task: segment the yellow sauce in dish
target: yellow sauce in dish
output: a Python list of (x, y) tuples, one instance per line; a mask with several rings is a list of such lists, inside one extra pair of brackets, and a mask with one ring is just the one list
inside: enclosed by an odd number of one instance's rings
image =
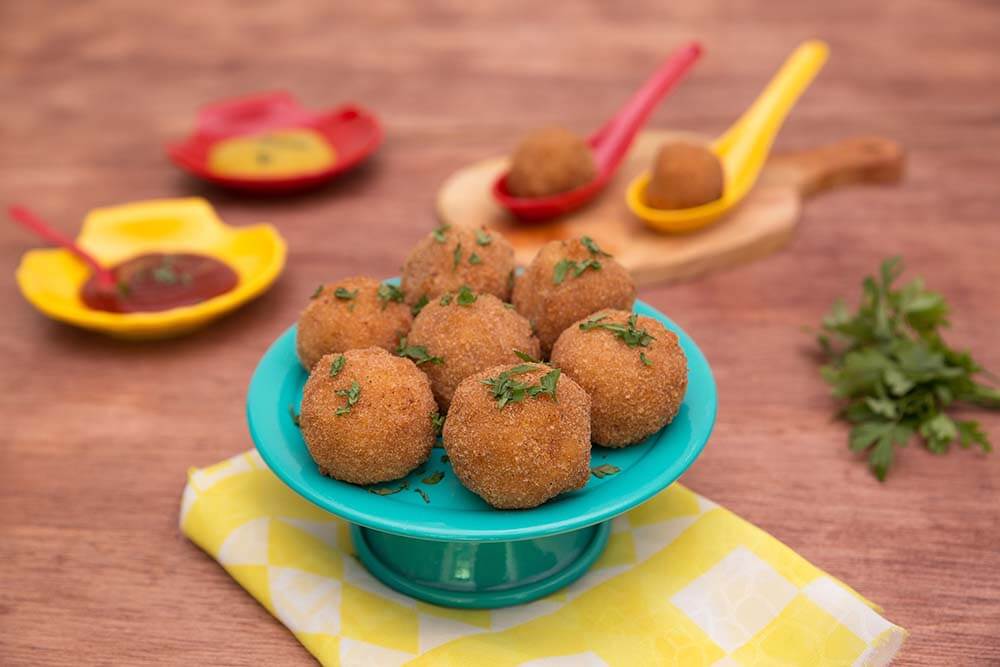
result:
[(212, 146), (208, 159), (209, 169), (213, 172), (225, 176), (245, 178), (285, 178), (325, 170), (334, 164), (336, 157), (334, 149), (321, 134), (312, 129), (296, 129), (278, 130), (257, 135), (231, 138), (220, 141)]

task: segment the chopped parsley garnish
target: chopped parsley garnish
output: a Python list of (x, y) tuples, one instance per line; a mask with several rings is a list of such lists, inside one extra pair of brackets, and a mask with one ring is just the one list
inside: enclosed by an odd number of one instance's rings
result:
[(442, 224), (433, 230), (432, 234), (435, 241), (442, 244), (446, 243), (446, 235), (447, 231), (451, 228), (451, 224)]
[(492, 241), (492, 237), (482, 228), (476, 230), (476, 243), (481, 246), (485, 246), (489, 245)]
[(606, 322), (607, 316), (600, 316), (592, 317), (579, 325), (580, 330), (587, 331), (595, 329), (604, 329), (610, 331), (630, 347), (647, 347), (656, 338), (643, 329), (637, 328), (637, 314), (632, 314), (628, 319), (626, 324)]
[(411, 308), (411, 312), (413, 316), (418, 315), (421, 311), (429, 302), (429, 300), (426, 294), (423, 294), (420, 298)]
[(330, 377), (336, 377), (340, 373), (344, 366), (346, 362), (346, 358), (342, 353), (332, 362), (330, 367), (329, 374)]
[(415, 488), (414, 492), (418, 493), (424, 501), (424, 502), (428, 504), (430, 503), (430, 499), (426, 492), (419, 488)]
[(390, 495), (403, 491), (409, 487), (408, 482), (404, 481), (397, 487), (391, 487), (369, 488), (368, 491), (374, 494), (383, 496)]
[(602, 250), (592, 238), (588, 236), (581, 236), (580, 241), (592, 255), (610, 257), (612, 256), (610, 254)]
[(436, 411), (430, 413), (430, 419), (432, 423), (432, 426), (436, 435), (440, 435), (445, 421), (445, 416), (441, 415)]
[(334, 413), (338, 416), (342, 416), (350, 413), (352, 408), (359, 400), (361, 391), (361, 387), (357, 381), (353, 381), (351, 385), (348, 389), (342, 389), (335, 392), (337, 396), (346, 398), (346, 402), (344, 406), (338, 407)]
[(446, 293), (440, 297), (439, 304), (445, 306), (449, 305), (453, 299), (453, 295), (450, 293)]
[(462, 248), (461, 243), (457, 243), (455, 247), (453, 253), (453, 271), (458, 267), (461, 261), (462, 253)]
[[(151, 274), (153, 280), (157, 283), (167, 285), (173, 285), (179, 282), (183, 282), (182, 277), (176, 270), (174, 266), (174, 258), (170, 255), (164, 255), (159, 266), (152, 269)], [(187, 281), (190, 282), (190, 276)]]
[(643, 364), (647, 366), (653, 366), (653, 362), (645, 355), (645, 352), (640, 352), (640, 359)]
[(539, 360), (536, 359), (529, 354), (520, 350), (514, 349), (513, 351), (515, 355), (523, 361), (533, 363), (539, 363)]
[(289, 405), (288, 409), (290, 417), (294, 425), (299, 428), (301, 427), (300, 414), (296, 413), (293, 406)]
[(443, 364), (444, 358), (430, 355), (425, 346), (407, 345), (407, 339), (405, 336), (400, 338), (399, 345), (396, 352), (398, 356), (408, 358), (414, 361), (418, 366), (424, 363)]
[(482, 263), (482, 260), (476, 252), (470, 253), (469, 260), (468, 260), (470, 265), (478, 265)]
[(599, 479), (619, 473), (621, 469), (611, 464), (603, 464), (591, 469), (592, 474)]
[(530, 384), (514, 379), (513, 376), (536, 370), (539, 366), (532, 364), (522, 364), (500, 373), (497, 377), (484, 379), (480, 382), (489, 387), (496, 402), (498, 409), (502, 409), (508, 404), (522, 401), (528, 397), (536, 397), (547, 394), (555, 401), (557, 384), (560, 373), (560, 369), (554, 369), (541, 378), (538, 384)]
[(563, 283), (569, 272), (572, 271), (574, 277), (579, 277), (586, 269), (599, 270), (603, 267), (598, 260), (590, 258), (578, 262), (567, 258), (563, 258), (554, 266), (553, 282), (556, 286)]
[(478, 296), (466, 285), (462, 285), (459, 290), (456, 297), (456, 303), (461, 306), (468, 306), (476, 302)]
[(343, 300), (351, 300), (355, 299), (358, 293), (358, 288), (352, 291), (347, 289), (343, 287), (338, 287), (334, 292), (335, 298)]
[(322, 293), (324, 289), (324, 285), (319, 285), (312, 294), (311, 293), (310, 299), (315, 299), (319, 297)]
[(977, 420), (952, 418), (947, 411), (958, 403), (990, 409), (1000, 409), (1000, 389), (978, 382), (976, 374), (990, 375), (965, 351), (953, 349), (943, 339), (939, 330), (948, 326), (948, 305), (942, 295), (926, 289), (919, 277), (899, 288), (892, 285), (904, 269), (899, 257), (883, 261), (879, 276), (866, 277), (858, 310), (852, 312), (839, 300), (824, 319), (818, 342), (830, 362), (822, 368), (823, 378), (832, 386), (834, 396), (846, 401), (840, 416), (852, 424), (848, 442), (851, 451), (868, 454), (870, 470), (882, 481), (893, 463), (896, 448), (904, 446), (916, 435), (931, 452), (942, 455), (955, 443), (964, 448), (975, 445), (985, 452), (991, 451), (991, 443)]
[(402, 303), (404, 299), (404, 293), (400, 288), (394, 285), (386, 283), (379, 284), (377, 291), (377, 297), (381, 302), (381, 306), (383, 310), (386, 308), (389, 302), (393, 302)]
[(421, 480), (425, 484), (431, 485), (435, 485), (439, 483), (444, 477), (444, 473), (441, 471), (437, 471), (426, 477)]
[(506, 302), (502, 303), (503, 307), (509, 310), (513, 310), (514, 308), (513, 304)]

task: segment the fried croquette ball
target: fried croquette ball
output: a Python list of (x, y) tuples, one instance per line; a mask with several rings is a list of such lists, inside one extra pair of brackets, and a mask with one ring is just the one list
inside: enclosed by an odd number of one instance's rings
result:
[(635, 298), (636, 288), (631, 276), (620, 264), (603, 251), (588, 236), (578, 239), (549, 242), (541, 248), (522, 276), (517, 279), (512, 296), (514, 307), (531, 322), (542, 346), (542, 351), (546, 356), (562, 331), (576, 321), (602, 308), (631, 309)]
[(715, 153), (705, 146), (689, 143), (677, 142), (664, 145), (659, 151), (655, 159), (651, 176), (645, 192), (646, 203), (652, 207), (662, 209), (680, 209), (703, 205), (721, 198), (724, 190), (724, 174), (722, 165)]
[(494, 367), (469, 376), (456, 389), (443, 432), (443, 442), (455, 473), (462, 484), (497, 509), (534, 508), (561, 493), (585, 486), (590, 472), (590, 399), (580, 386), (564, 374), (543, 364), (521, 364)]
[(510, 300), (515, 264), (513, 247), (501, 234), (485, 227), (463, 227), (444, 224), (435, 229), (412, 249), (404, 263), (402, 271), (402, 286), (408, 303), (412, 305), (436, 298), (447, 292), (455, 291), (465, 284), (476, 292), (489, 293), (504, 301)]
[[(447, 293), (427, 304), (417, 316), (406, 340), (406, 346), (419, 346), (433, 359), (420, 363), (420, 367), (430, 378), (434, 394), (442, 411), (447, 411), (456, 387), (467, 377), (486, 368), (506, 364), (516, 364), (521, 360), (516, 351), (535, 359), (540, 356), (540, 346), (527, 320), (492, 294), (476, 294), (464, 287), (455, 293)], [(426, 357), (418, 350), (414, 360), (419, 362)]]
[(300, 417), (301, 431), (310, 454), (323, 475), (354, 484), (369, 484), (398, 479), (426, 461), (436, 440), (434, 420), (437, 411), (428, 379), (410, 360), (395, 356), (378, 347), (325, 355), (314, 367), (304, 387)]
[(551, 361), (579, 384), (592, 399), (591, 420), (593, 442), (610, 447), (622, 447), (639, 442), (671, 422), (677, 413), (684, 397), (687, 385), (686, 358), (676, 335), (655, 319), (620, 310), (602, 310), (576, 323), (561, 334), (552, 350)]
[(526, 136), (514, 152), (507, 178), (507, 190), (516, 197), (538, 197), (556, 194), (572, 190), (593, 180), (597, 174), (596, 164), (590, 148), (584, 140), (572, 132), (562, 127), (550, 127), (534, 131)]
[(357, 276), (319, 287), (299, 318), (296, 339), (296, 348), (301, 364), (308, 370), (325, 354), (375, 346), (394, 352), (398, 339), (408, 332), (412, 321), (411, 309), (404, 303), (402, 292), (394, 286), (381, 283), (373, 278)]

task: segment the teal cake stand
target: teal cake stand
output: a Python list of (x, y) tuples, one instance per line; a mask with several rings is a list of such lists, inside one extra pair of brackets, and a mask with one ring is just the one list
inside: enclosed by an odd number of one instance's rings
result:
[(676, 480), (700, 454), (713, 428), (717, 403), (714, 380), (708, 362), (693, 341), (667, 317), (640, 301), (634, 311), (656, 318), (678, 335), (688, 361), (689, 383), (683, 405), (673, 422), (641, 443), (624, 449), (593, 448), (592, 465), (613, 464), (620, 472), (601, 478), (592, 476), (584, 487), (530, 510), (495, 510), (460, 484), (438, 446), (426, 464), (402, 480), (374, 487), (395, 492), (383, 495), (320, 475), (290, 414), (298, 412), (306, 375), (295, 354), (295, 328), (290, 328), (274, 342), (259, 363), (250, 384), (247, 409), (250, 432), (260, 454), (272, 471), (290, 488), (319, 507), (350, 522), (356, 555), (369, 571), (383, 583), (403, 593), (434, 604), (466, 608), (493, 608), (524, 603), (547, 595), (580, 578), (599, 557), (608, 541), (611, 519), (650, 498)]

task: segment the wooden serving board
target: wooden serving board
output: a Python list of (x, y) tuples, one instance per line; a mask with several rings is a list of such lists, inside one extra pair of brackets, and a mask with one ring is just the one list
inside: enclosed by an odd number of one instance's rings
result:
[(695, 135), (669, 131), (647, 131), (638, 135), (615, 178), (594, 202), (570, 215), (543, 223), (524, 223), (511, 218), (492, 198), (491, 185), (508, 164), (507, 157), (489, 159), (461, 169), (448, 178), (437, 194), (437, 214), (443, 223), (472, 226), (487, 225), (501, 231), (514, 245), (518, 263), (528, 264), (540, 246), (551, 240), (589, 235), (631, 271), (638, 284), (677, 281), (766, 255), (783, 245), (790, 238), (799, 219), (803, 198), (827, 189), (853, 183), (889, 183), (901, 179), (905, 157), (900, 146), (891, 140), (875, 137), (852, 138), (815, 149), (772, 155), (752, 192), (737, 209), (713, 225), (688, 234), (664, 234), (649, 229), (628, 210), (623, 194), (631, 179), (652, 164), (655, 153), (665, 141), (682, 139), (704, 141)]

